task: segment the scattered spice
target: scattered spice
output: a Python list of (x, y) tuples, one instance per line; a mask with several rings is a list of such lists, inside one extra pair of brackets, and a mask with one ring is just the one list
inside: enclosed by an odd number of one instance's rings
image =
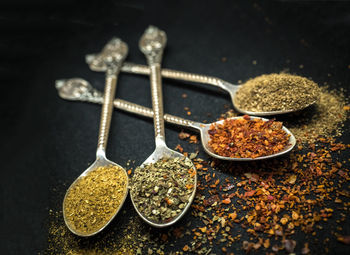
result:
[(127, 177), (123, 169), (117, 166), (111, 165), (104, 167), (99, 167), (91, 171), (86, 175), (77, 180), (69, 189), (64, 200), (63, 207), (64, 216), (67, 222), (72, 229), (79, 234), (87, 235), (92, 234), (97, 231), (109, 221), (119, 209), (127, 193)]
[[(131, 254), (149, 254), (241, 254), (243, 249), (258, 254), (276, 254), (290, 252), (300, 254), (326, 253), (335, 247), (337, 252), (344, 245), (335, 241), (342, 242), (348, 240), (346, 229), (341, 229), (349, 222), (348, 213), (350, 209), (350, 198), (349, 185), (350, 177), (348, 157), (350, 145), (337, 142), (334, 138), (343, 132), (342, 124), (347, 118), (347, 106), (345, 98), (337, 91), (331, 92), (325, 88), (321, 88), (327, 100), (322, 98), (322, 91), (320, 102), (313, 107), (305, 109), (298, 115), (310, 119), (300, 122), (299, 117), (290, 117), (279, 116), (288, 128), (293, 127), (301, 133), (293, 132), (302, 143), (298, 144), (298, 148), (284, 157), (276, 159), (249, 163), (227, 162), (212, 159), (204, 160), (194, 153), (184, 151), (196, 151), (198, 146), (180, 141), (179, 149), (186, 155), (192, 155), (193, 162), (198, 172), (197, 193), (189, 214), (184, 217), (179, 225), (162, 230), (150, 228), (130, 212), (118, 214), (117, 221), (113, 221), (108, 230), (101, 233), (98, 238), (80, 239), (70, 233), (63, 224), (62, 212), (50, 211), (49, 247), (45, 254)], [(334, 120), (326, 122), (329, 111)], [(314, 135), (310, 130), (319, 130), (318, 135)], [(52, 199), (52, 207), (57, 206), (56, 200)], [(284, 226), (281, 222), (282, 218), (288, 220)], [(238, 115), (233, 110), (226, 114)], [(333, 126), (326, 130), (322, 125)], [(310, 124), (320, 122), (316, 127)], [(222, 203), (223, 199), (232, 203)], [(338, 112), (340, 120), (336, 120)], [(324, 106), (319, 109), (319, 104)]]
[[(138, 216), (129, 218), (125, 221), (121, 220), (116, 224), (112, 223), (110, 227), (100, 235), (96, 238), (79, 238), (70, 232), (66, 227), (63, 221), (62, 215), (62, 211), (58, 210), (49, 210), (49, 216), (50, 220), (48, 232), (48, 247), (46, 251), (38, 254), (50, 254), (54, 255), (59, 254), (82, 255), (108, 255), (113, 254), (117, 255), (132, 254), (139, 254), (137, 255), (147, 254), (147, 248), (145, 242), (152, 247), (153, 254), (166, 254), (162, 252), (165, 248), (164, 243), (167, 242), (159, 238), (154, 238), (152, 235), (152, 228), (142, 223), (142, 220)], [(121, 214), (124, 219), (127, 215), (126, 211), (122, 211)]]
[(132, 179), (131, 193), (134, 202), (139, 211), (149, 220), (156, 223), (162, 223), (170, 221), (178, 216), (186, 206), (193, 192), (195, 180), (196, 171), (192, 162), (187, 158), (164, 158), (154, 163), (146, 165), (142, 168), (140, 167), (135, 169), (135, 173)]
[(330, 137), (328, 136), (339, 137), (342, 133), (342, 126), (349, 114), (347, 107), (348, 102), (342, 91), (333, 90), (329, 90), (328, 87), (320, 87), (320, 97), (318, 102), (313, 106), (295, 114), (294, 118), (291, 120), (286, 119), (284, 123), (297, 138), (300, 142), (307, 143), (313, 143), (320, 137)]
[(234, 103), (241, 109), (255, 112), (289, 110), (298, 110), (304, 108), (319, 98), (319, 89), (316, 83), (306, 78), (300, 76), (283, 73), (278, 74), (274, 73), (273, 74), (263, 75), (257, 77), (249, 80), (238, 90), (234, 99)]
[(181, 131), (178, 136), (179, 138), (179, 139), (183, 140), (190, 137), (190, 134), (185, 132)]
[[(197, 254), (221, 254), (224, 247), (231, 253), (239, 254), (242, 248), (259, 253), (276, 253), (294, 249), (295, 254), (325, 253), (328, 246), (327, 240), (344, 240), (335, 233), (341, 225), (347, 224), (350, 205), (350, 195), (348, 188), (350, 177), (348, 162), (339, 162), (339, 158), (347, 156), (350, 146), (335, 142), (332, 138), (318, 140), (318, 146), (304, 146), (282, 158), (273, 160), (245, 163), (235, 163), (216, 160), (209, 162), (197, 157), (192, 160), (198, 171), (197, 193), (189, 215), (184, 218), (180, 226), (175, 226), (161, 231), (148, 228), (140, 219), (129, 214), (121, 214), (124, 218), (113, 224), (98, 240), (92, 239), (78, 239), (67, 230), (62, 222), (55, 219), (49, 233), (49, 254), (126, 254), (130, 251), (135, 251), (135, 254), (147, 254), (149, 249), (155, 254), (181, 254), (185, 245), (189, 247), (188, 251)], [(287, 182), (286, 176), (297, 175), (294, 185)], [(282, 218), (289, 219), (286, 225), (279, 222)], [(340, 197), (341, 203), (335, 204), (331, 202)], [(228, 198), (232, 201), (228, 204), (220, 202)], [(325, 251), (319, 250), (321, 241)], [(298, 241), (298, 246), (293, 245), (296, 237)], [(63, 213), (55, 213), (60, 218)], [(303, 243), (304, 238), (309, 243)], [(293, 223), (293, 229), (289, 223)]]
[(265, 121), (259, 118), (252, 118), (246, 115), (242, 118), (232, 119), (226, 119), (220, 124), (212, 124), (208, 132), (210, 136), (209, 147), (217, 154), (222, 156), (240, 158), (254, 158), (274, 154), (283, 150), (289, 144), (289, 136), (282, 128), (282, 123), (271, 120)]

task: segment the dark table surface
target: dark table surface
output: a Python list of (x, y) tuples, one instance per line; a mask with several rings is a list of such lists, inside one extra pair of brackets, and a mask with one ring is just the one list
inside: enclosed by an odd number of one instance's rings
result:
[[(1, 110), (1, 143), (2, 167), (0, 196), (1, 202), (1, 254), (33, 254), (46, 251), (48, 234), (49, 209), (60, 207), (65, 188), (62, 183), (69, 184), (94, 160), (101, 108), (91, 104), (67, 102), (59, 98), (54, 85), (56, 79), (78, 77), (86, 79), (101, 91), (104, 86), (104, 74), (90, 71), (84, 60), (85, 54), (98, 52), (113, 35), (122, 38), (129, 46), (128, 61), (145, 64), (145, 58), (138, 48), (138, 40), (147, 26), (153, 24), (166, 31), (168, 40), (163, 62), (164, 67), (216, 76), (233, 83), (263, 74), (286, 70), (312, 79), (320, 84), (327, 82), (333, 88), (348, 88), (350, 80), (349, 52), (350, 38), (350, 3), (345, 1), (212, 1), (126, 1), (97, 1), (88, 3), (84, 1), (34, 1), (28, 2), (6, 1), (0, 5), (0, 78), (2, 91)], [(164, 80), (163, 92), (165, 112), (200, 121), (213, 121), (226, 111), (225, 105), (231, 105), (229, 96), (214, 87)], [(125, 166), (129, 160), (134, 160), (131, 166), (137, 166), (154, 150), (153, 121), (115, 110), (113, 117), (107, 153), (108, 158)], [(151, 99), (148, 78), (121, 73), (116, 96), (151, 108)], [(186, 151), (193, 152), (199, 149), (201, 158), (208, 159), (199, 144), (193, 145), (180, 141), (177, 137), (182, 128), (166, 125), (167, 144), (171, 149), (180, 143)], [(349, 248), (333, 239), (328, 243), (331, 253), (342, 254)], [(129, 217), (136, 215), (128, 198), (126, 206), (129, 214), (118, 219), (119, 224), (128, 224)], [(324, 252), (322, 238), (320, 243), (312, 248), (313, 253)], [(350, 234), (349, 219), (344, 224), (344, 234)], [(240, 252), (241, 242), (233, 245), (235, 254)], [(345, 134), (341, 139), (346, 143), (350, 142), (349, 135)], [(192, 115), (188, 117), (183, 107), (189, 107)], [(219, 255), (222, 251), (219, 246), (213, 250)], [(181, 249), (183, 242), (173, 249)], [(187, 94), (188, 98), (181, 98), (183, 93)]]

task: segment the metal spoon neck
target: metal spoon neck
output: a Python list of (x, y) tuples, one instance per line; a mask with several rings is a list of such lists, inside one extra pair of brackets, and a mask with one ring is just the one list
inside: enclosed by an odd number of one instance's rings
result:
[(202, 122), (189, 121), (187, 125), (186, 126), (190, 128), (198, 131), (201, 132), (205, 126), (209, 124), (200, 123)]
[(147, 62), (150, 67), (150, 68), (154, 68), (156, 67), (160, 68), (161, 63), (162, 61), (163, 53), (161, 52), (153, 52), (146, 55)]
[(162, 135), (157, 135), (155, 139), (155, 142), (156, 148), (162, 148), (167, 147), (165, 140), (165, 137)]
[(106, 78), (116, 78), (116, 76), (119, 72), (119, 67), (115, 66), (111, 66), (111, 67), (107, 69), (106, 74)]
[(105, 150), (102, 145), (99, 145), (96, 152), (96, 158), (99, 159), (106, 159), (106, 155)]

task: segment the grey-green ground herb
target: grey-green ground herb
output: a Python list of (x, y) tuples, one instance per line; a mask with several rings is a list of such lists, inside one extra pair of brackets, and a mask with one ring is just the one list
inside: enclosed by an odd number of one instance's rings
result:
[(274, 73), (273, 74), (263, 75), (257, 77), (249, 80), (238, 90), (234, 99), (234, 103), (241, 109), (255, 112), (289, 110), (299, 110), (304, 108), (319, 98), (320, 91), (316, 83), (304, 77), (283, 73), (278, 74)]
[(187, 158), (174, 158), (166, 159), (164, 158), (154, 163), (135, 169), (135, 173), (132, 179), (131, 195), (136, 206), (140, 212), (149, 220), (156, 223), (162, 223), (170, 221), (179, 215), (185, 207), (186, 207), (195, 187), (195, 179), (196, 171), (192, 162)]

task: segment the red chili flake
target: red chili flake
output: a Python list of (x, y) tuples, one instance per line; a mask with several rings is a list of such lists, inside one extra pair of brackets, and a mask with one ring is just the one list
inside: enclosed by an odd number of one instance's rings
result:
[(183, 149), (181, 145), (179, 143), (175, 148), (175, 150), (177, 150), (182, 153), (183, 151)]
[(341, 242), (347, 245), (350, 245), (350, 236), (338, 236), (337, 240), (340, 242)]
[(228, 216), (231, 220), (235, 220), (237, 217), (237, 213), (235, 212), (231, 213), (230, 212)]
[(234, 188), (234, 184), (230, 183), (227, 184), (223, 186), (223, 191), (228, 191)]
[(187, 252), (189, 250), (189, 246), (187, 245), (186, 244), (183, 248), (183, 251)]
[(226, 204), (230, 204), (231, 203), (231, 199), (229, 198), (225, 198), (227, 199), (222, 200), (222, 203)]
[(210, 206), (216, 202), (219, 202), (220, 201), (220, 197), (218, 195), (214, 195), (210, 197), (209, 198), (204, 200), (203, 203), (204, 206), (206, 207)]
[(183, 140), (190, 137), (190, 134), (182, 131), (182, 132), (179, 133), (178, 137), (182, 140)]
[(268, 239), (266, 239), (263, 244), (263, 246), (267, 249), (270, 245), (270, 240)]
[(244, 196), (246, 197), (250, 197), (254, 195), (256, 191), (254, 190), (249, 191), (245, 192)]
[(190, 143), (198, 143), (198, 139), (196, 135), (192, 135), (191, 137), (190, 135)]
[(233, 119), (225, 119), (222, 124), (212, 124), (208, 132), (210, 136), (209, 146), (211, 147), (216, 154), (227, 157), (244, 158), (254, 158), (274, 154), (284, 149), (288, 145), (289, 139), (289, 135), (281, 128), (283, 127), (281, 122), (277, 122), (273, 120), (265, 121), (259, 118), (252, 119), (246, 114), (243, 118)]
[(199, 230), (200, 229), (202, 233), (205, 233), (207, 229), (207, 227), (205, 226), (201, 228), (199, 226)]

